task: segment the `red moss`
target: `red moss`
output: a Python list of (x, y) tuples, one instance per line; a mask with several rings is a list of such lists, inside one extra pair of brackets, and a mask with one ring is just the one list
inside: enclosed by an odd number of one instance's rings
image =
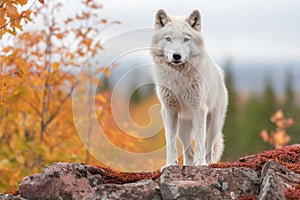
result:
[(287, 164), (286, 167), (291, 170), (295, 172), (296, 173), (300, 174), (300, 164), (298, 163), (293, 163), (291, 164)]
[(227, 162), (223, 163), (211, 164), (210, 167), (217, 168), (241, 167), (245, 167), (250, 168), (254, 170), (261, 170), (264, 164), (269, 160), (273, 160), (283, 165), (287, 168), (299, 174), (300, 170), (300, 145), (291, 145), (293, 146), (289, 146), (280, 148), (273, 150), (262, 152), (250, 157), (244, 159), (244, 160), (236, 162)]
[(239, 197), (235, 200), (256, 200), (256, 197), (254, 196), (246, 196), (242, 197)]
[(298, 185), (294, 188), (289, 188), (285, 190), (285, 195), (287, 200), (299, 200), (300, 198), (300, 186)]
[(19, 191), (17, 190), (9, 190), (5, 193), (8, 194), (10, 194), (16, 196), (20, 195), (19, 194)]
[(90, 166), (88, 170), (92, 173), (101, 175), (105, 184), (108, 183), (120, 184), (136, 182), (141, 180), (145, 180), (154, 179), (160, 177), (161, 173), (160, 171), (146, 172), (124, 172), (120, 171), (107, 167), (102, 167), (104, 166), (98, 167), (94, 166)]
[[(297, 173), (300, 173), (300, 145), (291, 145), (293, 146), (288, 146), (280, 148), (273, 150), (262, 152), (252, 156), (245, 157), (245, 159), (241, 161), (235, 162), (227, 162), (223, 163), (211, 164), (210, 167), (217, 168), (243, 167), (250, 168), (256, 170), (261, 170), (264, 164), (269, 160), (273, 160), (283, 165), (287, 168)], [(124, 172), (120, 171), (107, 167), (92, 167), (91, 165), (89, 171), (102, 175), (104, 183), (110, 183), (121, 184), (135, 182), (141, 180), (153, 179), (157, 178), (161, 175), (161, 171), (147, 172), (139, 172), (135, 173), (131, 172)], [(249, 197), (242, 197), (247, 199)]]

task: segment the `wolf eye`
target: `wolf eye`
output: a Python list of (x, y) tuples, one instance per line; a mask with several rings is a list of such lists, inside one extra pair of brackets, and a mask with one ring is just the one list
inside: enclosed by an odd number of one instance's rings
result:
[(171, 38), (169, 37), (164, 38), (167, 40), (165, 41), (171, 41)]
[(184, 38), (184, 42), (188, 42), (190, 39), (188, 38)]

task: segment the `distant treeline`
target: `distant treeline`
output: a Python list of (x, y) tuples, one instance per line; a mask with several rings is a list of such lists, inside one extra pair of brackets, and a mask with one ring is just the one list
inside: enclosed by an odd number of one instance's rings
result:
[(276, 127), (270, 121), (270, 116), (279, 109), (282, 109), (286, 117), (295, 119), (295, 125), (287, 130), (292, 139), (290, 143), (300, 143), (300, 108), (296, 101), (296, 94), (293, 88), (292, 82), (291, 73), (287, 73), (284, 95), (284, 99), (279, 99), (270, 80), (271, 79), (266, 78), (261, 95), (251, 95), (245, 99), (235, 90), (235, 83), (230, 62), (225, 66), (226, 83), (229, 93), (229, 105), (224, 129), (225, 141), (225, 152), (223, 156), (223, 161), (235, 159), (245, 154), (255, 153), (261, 150), (273, 148), (268, 144), (263, 142), (259, 136), (259, 134), (262, 129), (275, 130)]

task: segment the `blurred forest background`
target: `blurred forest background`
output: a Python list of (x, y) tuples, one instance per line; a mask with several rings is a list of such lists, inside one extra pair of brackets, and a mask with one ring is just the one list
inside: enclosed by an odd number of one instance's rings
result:
[[(102, 5), (92, 0), (81, 0), (81, 10), (72, 12), (72, 16), (65, 16), (61, 14), (68, 5), (54, 1), (42, 1), (13, 0), (0, 2), (0, 36), (1, 40), (0, 65), (0, 193), (16, 189), (19, 181), (27, 175), (40, 172), (45, 166), (57, 161), (66, 161), (102, 165), (86, 149), (79, 137), (75, 127), (72, 110), (72, 93), (75, 87), (83, 87), (75, 84), (76, 73), (84, 61), (87, 66), (93, 67), (91, 63), (87, 63), (84, 59), (88, 54), (94, 56), (100, 51), (105, 51), (99, 42), (94, 39), (100, 35), (102, 30), (121, 23), (117, 21), (111, 21), (100, 14)], [(262, 141), (259, 134), (262, 129), (274, 130), (275, 126), (269, 120), (270, 116), (278, 109), (282, 109), (287, 117), (293, 118), (296, 122), (294, 126), (287, 130), (292, 139), (289, 144), (300, 142), (300, 117), (299, 88), (296, 87), (293, 72), (286, 66), (278, 66), (286, 69), (283, 89), (280, 94), (274, 87), (275, 78), (266, 72), (263, 83), (259, 85), (259, 91), (247, 93), (237, 89), (236, 77), (234, 61), (229, 59), (221, 65), (226, 73), (226, 82), (229, 92), (229, 105), (224, 129), (225, 139), (225, 152), (222, 158), (223, 161), (233, 160), (245, 155), (274, 147)], [(100, 71), (104, 71), (107, 77), (103, 80), (99, 89), (100, 93), (92, 100), (97, 108), (97, 118), (104, 128), (107, 135), (113, 143), (125, 149), (137, 152), (141, 152), (164, 146), (165, 142), (162, 130), (155, 139), (155, 143), (136, 146), (131, 137), (117, 137), (122, 132), (115, 123), (110, 108), (110, 99), (113, 86), (110, 80), (113, 72), (104, 67), (100, 66)], [(136, 123), (144, 125), (149, 123), (148, 110), (151, 105), (158, 103), (152, 85), (147, 92), (136, 90), (131, 98), (130, 105), (131, 114)], [(151, 165), (151, 162), (165, 162), (162, 160), (145, 161), (145, 165)], [(87, 75), (87, 82), (96, 80), (91, 80)]]

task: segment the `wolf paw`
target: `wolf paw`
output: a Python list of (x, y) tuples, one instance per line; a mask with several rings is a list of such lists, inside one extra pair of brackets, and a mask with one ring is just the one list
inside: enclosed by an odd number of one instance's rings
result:
[(200, 159), (195, 161), (194, 161), (193, 165), (197, 166), (201, 165), (202, 166), (208, 166), (208, 165), (205, 159)]
[(161, 172), (165, 171), (163, 170), (171, 166), (176, 166), (179, 164), (175, 163), (173, 164), (167, 164), (163, 166), (160, 168), (160, 172)]

